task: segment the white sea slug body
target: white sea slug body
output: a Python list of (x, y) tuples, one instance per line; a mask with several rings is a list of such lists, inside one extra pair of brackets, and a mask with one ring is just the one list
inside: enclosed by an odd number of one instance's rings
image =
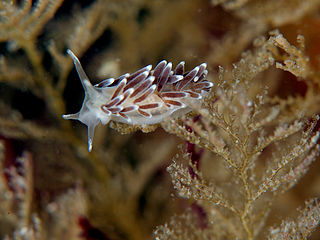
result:
[(207, 71), (205, 62), (186, 73), (184, 71), (184, 62), (180, 62), (174, 70), (172, 70), (172, 63), (168, 63), (163, 60), (152, 70), (151, 64), (131, 74), (125, 74), (115, 79), (109, 78), (93, 86), (90, 82), (81, 65), (78, 59), (70, 49), (66, 51), (72, 58), (85, 92), (85, 98), (81, 110), (77, 113), (73, 114), (63, 115), (63, 119), (69, 119), (78, 120), (88, 126), (88, 150), (91, 151), (93, 142), (94, 130), (98, 123), (107, 124), (110, 120), (135, 125), (145, 125), (156, 124), (170, 117), (177, 117), (192, 111), (194, 106), (200, 106), (201, 100), (210, 90), (213, 85), (213, 83), (206, 80)]

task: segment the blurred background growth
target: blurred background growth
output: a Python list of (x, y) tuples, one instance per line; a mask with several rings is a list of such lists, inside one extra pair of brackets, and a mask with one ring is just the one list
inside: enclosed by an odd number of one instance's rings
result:
[[(134, 239), (320, 239), (318, 225), (320, 220), (319, 129), (318, 116), (320, 109), (320, 0), (84, 0), (0, 0), (0, 239)], [(155, 65), (163, 59), (173, 62), (174, 67), (179, 61), (185, 61), (187, 71), (203, 62), (208, 63), (208, 79), (216, 84), (204, 101), (203, 107), (179, 119), (170, 119), (147, 129), (115, 123), (105, 126), (99, 125), (96, 131), (93, 153), (87, 153), (86, 127), (78, 122), (62, 120), (62, 114), (78, 112), (85, 95), (71, 59), (65, 53), (70, 48), (79, 58), (92, 83), (95, 84), (108, 77), (116, 77), (128, 72), (133, 72), (149, 64)]]

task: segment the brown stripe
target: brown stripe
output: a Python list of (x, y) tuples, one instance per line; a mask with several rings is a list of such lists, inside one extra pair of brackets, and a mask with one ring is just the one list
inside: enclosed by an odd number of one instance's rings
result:
[(201, 74), (197, 82), (199, 82), (203, 80), (204, 80), (207, 75), (207, 70), (204, 70), (204, 73)]
[(124, 87), (126, 83), (126, 79), (123, 80), (122, 79), (115, 91), (112, 97), (110, 98), (112, 99), (118, 96), (120, 92)]
[(195, 84), (193, 87), (193, 88), (199, 90), (197, 89), (209, 88), (211, 84), (208, 82), (200, 82), (202, 83)]
[(120, 107), (117, 107), (113, 108), (109, 108), (108, 110), (112, 112), (114, 114), (119, 112), (120, 110), (121, 112), (121, 108)]
[(182, 80), (183, 80), (183, 76), (181, 75), (171, 75), (170, 77), (169, 75), (168, 83), (171, 84), (176, 83)]
[(127, 81), (129, 82), (137, 76), (143, 72), (148, 71), (150, 71), (151, 67), (151, 65), (149, 65), (133, 73), (129, 76), (127, 77)]
[(200, 98), (201, 95), (197, 93), (190, 91), (185, 91), (190, 94), (188, 95), (192, 98)]
[(139, 94), (139, 93), (144, 91), (151, 86), (152, 82), (153, 82), (153, 78), (148, 78), (145, 82), (140, 85), (131, 95), (130, 98), (132, 98)]
[(184, 62), (180, 62), (176, 67), (175, 71), (175, 75), (182, 75), (184, 72)]
[(117, 106), (121, 104), (127, 99), (130, 94), (132, 94), (132, 91), (128, 90), (122, 95), (123, 97), (123, 99), (115, 105)]
[(153, 88), (149, 88), (144, 94), (135, 100), (134, 101), (133, 103), (135, 104), (136, 103), (141, 102), (146, 99), (149, 95), (153, 93), (155, 89)]
[(119, 82), (125, 78), (129, 77), (130, 75), (131, 74), (127, 73), (125, 74), (124, 74), (115, 79), (115, 83), (116, 81), (120, 81)]
[(211, 89), (211, 87), (207, 87), (209, 88), (204, 88), (201, 90), (209, 92)]
[(148, 74), (149, 73), (145, 71), (145, 72), (142, 73), (130, 81), (125, 87), (123, 91), (125, 91), (130, 88), (137, 87), (137, 85), (138, 85), (145, 80)]
[(181, 103), (182, 102), (171, 100), (164, 100), (165, 103), (169, 105), (180, 106), (180, 107), (184, 105)]
[(115, 80), (116, 79), (111, 78), (107, 78), (109, 79), (106, 79), (95, 85), (95, 87), (100, 88), (106, 87), (112, 84)]
[(198, 77), (200, 77), (206, 68), (207, 64), (206, 66), (206, 63), (201, 63), (203, 64), (199, 65), (199, 70), (197, 74)]
[(200, 67), (197, 67), (195, 68), (186, 75), (183, 80), (178, 83), (178, 90), (180, 90), (185, 87), (188, 83), (192, 81), (198, 72), (199, 68)]
[(119, 111), (119, 115), (126, 119), (128, 119), (128, 116), (120, 112)]
[(126, 107), (120, 112), (128, 112), (132, 111), (136, 109), (136, 106), (128, 106), (130, 107)]
[(160, 106), (160, 104), (159, 103), (155, 103), (153, 104), (148, 104), (139, 106), (139, 109), (147, 109), (156, 108)]
[(108, 108), (111, 107), (115, 105), (121, 100), (121, 96), (119, 96), (115, 98), (110, 102), (104, 105), (107, 109)]
[(170, 62), (165, 68), (163, 71), (161, 76), (157, 84), (158, 86), (157, 85), (157, 90), (160, 92), (164, 85), (167, 83), (168, 79), (169, 76), (171, 71), (172, 65)]
[(168, 63), (164, 60), (159, 63), (157, 65), (154, 69), (153, 74), (152, 74), (155, 78), (156, 81), (158, 81), (158, 79), (160, 76), (164, 68), (167, 64)]
[(112, 114), (111, 113), (110, 111), (104, 108), (104, 105), (102, 105), (101, 108), (102, 111), (108, 115)]
[(161, 96), (161, 97), (170, 98), (182, 98), (187, 96), (187, 93), (183, 92), (164, 92), (166, 93), (162, 93)]
[(151, 114), (148, 113), (139, 109), (138, 108), (138, 112), (142, 115), (146, 117), (151, 117)]

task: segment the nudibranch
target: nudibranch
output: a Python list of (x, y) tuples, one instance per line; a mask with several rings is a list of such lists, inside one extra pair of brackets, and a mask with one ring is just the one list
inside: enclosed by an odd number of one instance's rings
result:
[(99, 122), (105, 125), (111, 120), (133, 125), (138, 125), (142, 126), (147, 125), (156, 124), (170, 117), (179, 117), (189, 112), (201, 103), (201, 99), (209, 92), (214, 84), (206, 79), (207, 74), (206, 63), (201, 64), (190, 71), (185, 73), (184, 68), (185, 62), (180, 62), (173, 71), (172, 68), (172, 63), (164, 60), (157, 64), (153, 71), (151, 64), (131, 74), (127, 73), (117, 78), (108, 78), (93, 86), (90, 82), (78, 59), (72, 51), (68, 49), (67, 52), (73, 60), (76, 69), (85, 92), (85, 98), (80, 111), (74, 114), (63, 115), (63, 119), (69, 119), (78, 120), (88, 126), (88, 150), (91, 151), (93, 142), (94, 130)]

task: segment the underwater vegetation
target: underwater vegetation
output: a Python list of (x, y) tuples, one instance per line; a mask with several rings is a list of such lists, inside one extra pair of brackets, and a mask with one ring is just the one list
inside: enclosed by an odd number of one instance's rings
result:
[[(1, 0), (0, 5), (0, 238), (8, 240), (73, 239), (99, 240), (133, 239), (319, 239), (320, 205), (319, 117), (320, 105), (320, 0), (93, 0)], [(94, 148), (88, 153), (87, 129), (79, 121), (67, 121), (62, 118), (64, 114), (78, 112), (82, 105), (85, 94), (72, 60), (68, 54), (77, 56), (95, 89), (118, 86), (113, 100), (103, 103), (102, 112), (118, 115), (95, 127)], [(138, 82), (155, 95), (164, 99), (168, 108), (189, 106), (187, 110), (174, 114), (149, 109), (160, 102), (147, 102), (144, 106), (117, 106), (139, 89)], [(120, 113), (129, 118), (128, 107), (130, 111), (141, 110), (138, 121), (119, 120)], [(131, 85), (124, 80), (140, 69), (144, 69)], [(182, 66), (184, 60), (186, 72), (175, 69), (170, 66)], [(161, 77), (153, 68), (163, 68)], [(205, 91), (196, 91), (198, 83)], [(157, 121), (146, 120), (156, 115)], [(192, 98), (197, 99), (196, 104), (187, 100)]]

